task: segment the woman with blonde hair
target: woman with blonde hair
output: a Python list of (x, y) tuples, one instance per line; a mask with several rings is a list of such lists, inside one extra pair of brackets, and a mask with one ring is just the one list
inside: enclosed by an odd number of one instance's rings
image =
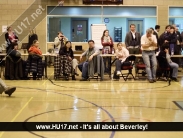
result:
[(30, 29), (29, 36), (28, 35), (28, 39), (27, 52), (31, 46), (32, 45), (34, 40), (38, 40), (38, 37), (36, 33), (36, 29), (34, 28), (35, 29)]

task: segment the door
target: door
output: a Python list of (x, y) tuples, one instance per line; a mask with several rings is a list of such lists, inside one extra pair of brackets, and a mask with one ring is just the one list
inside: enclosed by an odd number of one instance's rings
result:
[(71, 22), (72, 28), (71, 26), (72, 30), (71, 30), (72, 32), (72, 40), (70, 41), (75, 42), (84, 42), (88, 41), (88, 18), (72, 18), (72, 24)]
[(60, 31), (61, 27), (61, 18), (53, 17), (54, 18), (49, 18), (49, 30), (48, 28), (49, 36), (49, 42), (53, 42), (55, 38), (56, 37), (58, 32)]
[(127, 32), (131, 31), (130, 30), (130, 26), (129, 28), (130, 24), (135, 24), (136, 28), (136, 31), (140, 33), (141, 37), (144, 33), (144, 26), (143, 28), (144, 24), (143, 26), (144, 22), (143, 19), (128, 19), (128, 31)]

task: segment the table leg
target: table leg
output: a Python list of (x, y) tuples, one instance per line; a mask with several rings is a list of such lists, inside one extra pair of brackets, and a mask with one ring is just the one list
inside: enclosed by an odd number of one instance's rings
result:
[(45, 78), (47, 78), (47, 57), (49, 56), (45, 56)]

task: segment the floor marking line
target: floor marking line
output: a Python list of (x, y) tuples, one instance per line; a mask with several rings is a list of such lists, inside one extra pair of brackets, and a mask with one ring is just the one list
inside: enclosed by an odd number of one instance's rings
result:
[[(15, 116), (10, 122), (14, 122), (15, 120), (21, 113), (24, 109), (29, 103), (33, 98), (32, 96), (26, 103), (19, 111)], [(4, 132), (1, 132), (0, 134), (0, 138), (3, 136)]]
[[(43, 83), (42, 85), (45, 85), (46, 81), (48, 81), (48, 79), (46, 79)], [(50, 76), (54, 74), (54, 71), (53, 71)]]

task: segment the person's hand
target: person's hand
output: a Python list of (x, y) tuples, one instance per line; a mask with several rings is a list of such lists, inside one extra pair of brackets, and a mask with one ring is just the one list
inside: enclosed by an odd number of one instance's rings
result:
[(71, 61), (72, 59), (69, 55), (68, 59)]
[(149, 39), (147, 40), (152, 41), (152, 38), (150, 37), (147, 38)]
[(166, 40), (164, 42), (166, 43), (170, 42)]
[(89, 58), (89, 62), (90, 61), (93, 59), (93, 55), (92, 54)]
[(123, 56), (120, 54), (117, 55), (118, 58), (122, 58)]
[(82, 61), (82, 56), (80, 56), (80, 61)]
[(168, 49), (163, 50), (167, 53), (169, 52)]

